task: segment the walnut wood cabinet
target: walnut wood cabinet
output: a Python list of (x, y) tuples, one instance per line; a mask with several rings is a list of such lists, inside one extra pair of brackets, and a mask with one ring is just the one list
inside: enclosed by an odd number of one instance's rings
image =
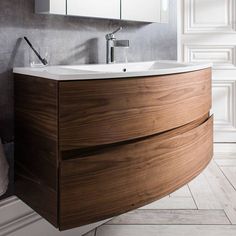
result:
[(62, 231), (98, 221), (118, 215), (147, 204), (164, 197), (187, 183), (202, 171), (212, 158), (213, 136), (212, 132), (213, 118), (208, 116), (211, 105), (211, 68), (197, 71), (179, 74), (147, 77), (94, 80), (59, 81), (23, 75), (15, 74), (15, 183), (16, 195), (29, 205), (51, 223)]

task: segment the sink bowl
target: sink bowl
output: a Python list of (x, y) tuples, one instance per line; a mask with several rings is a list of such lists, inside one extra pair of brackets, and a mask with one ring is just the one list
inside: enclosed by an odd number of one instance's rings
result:
[(14, 68), (14, 73), (23, 74), (45, 78), (57, 80), (76, 80), (99, 79), (124, 78), (133, 77), (150, 76), (154, 76), (180, 73), (194, 71), (204, 69), (211, 67), (211, 64), (192, 64), (180, 63), (176, 61), (151, 61), (147, 62), (128, 63), (110, 64), (92, 64), (86, 65), (50, 66), (43, 68)]
[(133, 72), (148, 71), (164, 69), (173, 68), (186, 67), (187, 65), (181, 63), (169, 62), (158, 62), (152, 61), (154, 62), (150, 62), (130, 63), (110, 64), (93, 65), (77, 66), (72, 66), (62, 67), (64, 68), (81, 71), (89, 71), (107, 73), (116, 73)]

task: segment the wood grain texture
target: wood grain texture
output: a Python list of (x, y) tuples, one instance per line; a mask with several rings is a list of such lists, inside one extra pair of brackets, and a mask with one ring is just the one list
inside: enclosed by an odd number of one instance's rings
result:
[(17, 130), (23, 127), (25, 131), (33, 133), (36, 135), (53, 140), (57, 140), (58, 136), (57, 137), (58, 122), (57, 124), (58, 116), (58, 84), (56, 81), (33, 77), (21, 75), (15, 75), (15, 79), (14, 83), (15, 89), (15, 103), (16, 119), (23, 119), (24, 123), (17, 122)]
[[(36, 175), (35, 175), (33, 170), (28, 170), (25, 164), (20, 164), (16, 162), (15, 165), (15, 194), (35, 211), (41, 215), (45, 219), (58, 228), (58, 222), (57, 224), (58, 219), (57, 217), (58, 211), (57, 207), (58, 197), (57, 191), (49, 187), (44, 183), (42, 183), (41, 179)], [(44, 169), (44, 165), (40, 167)], [(54, 178), (54, 174), (52, 171), (52, 175)]]
[(158, 135), (156, 135), (134, 143), (125, 144), (107, 151), (92, 155), (88, 157), (62, 161), (60, 167), (60, 229), (67, 229), (109, 218), (139, 207), (165, 196), (187, 183), (202, 171), (212, 158), (213, 152), (213, 117), (200, 125), (195, 122), (192, 124)]
[(20, 75), (15, 75), (15, 191), (16, 195), (28, 204), (41, 215), (55, 226), (57, 226), (57, 204), (58, 192), (57, 188), (58, 182), (58, 105), (57, 101), (58, 91), (58, 87), (55, 81), (43, 79)]
[(153, 77), (112, 79), (108, 80), (81, 81), (61, 82), (59, 90), (60, 96), (60, 150), (68, 150), (119, 142), (155, 134), (175, 128), (189, 123), (207, 113), (211, 107), (211, 69), (207, 69), (198, 71), (186, 73)]

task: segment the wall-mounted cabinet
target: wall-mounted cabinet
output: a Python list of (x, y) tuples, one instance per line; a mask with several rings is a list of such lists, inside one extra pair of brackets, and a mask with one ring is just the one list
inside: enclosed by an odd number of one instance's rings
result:
[(58, 14), (74, 16), (89, 17), (111, 19), (146, 22), (155, 22), (164, 23), (168, 22), (168, 12), (169, 0), (85, 0), (87, 1), (81, 0), (35, 0), (35, 9), (36, 13), (51, 14)]
[[(211, 68), (185, 73), (147, 76), (136, 78), (129, 75), (125, 78), (119, 78), (87, 80), (75, 80), (69, 81), (66, 77), (59, 80), (41, 78), (37, 76), (31, 76), (27, 68), (23, 74), (15, 74), (15, 159), (15, 194), (47, 220), (62, 231), (101, 221), (141, 207), (168, 195), (188, 182), (202, 171), (212, 158), (213, 140), (213, 118), (209, 118), (208, 114), (211, 107)], [(178, 87), (172, 82), (178, 80)]]

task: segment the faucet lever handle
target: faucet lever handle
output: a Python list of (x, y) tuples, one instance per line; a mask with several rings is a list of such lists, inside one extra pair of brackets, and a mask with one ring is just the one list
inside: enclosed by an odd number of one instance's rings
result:
[(115, 30), (115, 31), (110, 34), (114, 34), (113, 35), (124, 28), (121, 27), (121, 26), (120, 27)]
[(120, 28), (117, 28), (114, 32), (110, 33), (107, 34), (106, 37), (107, 40), (115, 39), (115, 38), (114, 34), (123, 29), (121, 28), (123, 27), (118, 27)]

